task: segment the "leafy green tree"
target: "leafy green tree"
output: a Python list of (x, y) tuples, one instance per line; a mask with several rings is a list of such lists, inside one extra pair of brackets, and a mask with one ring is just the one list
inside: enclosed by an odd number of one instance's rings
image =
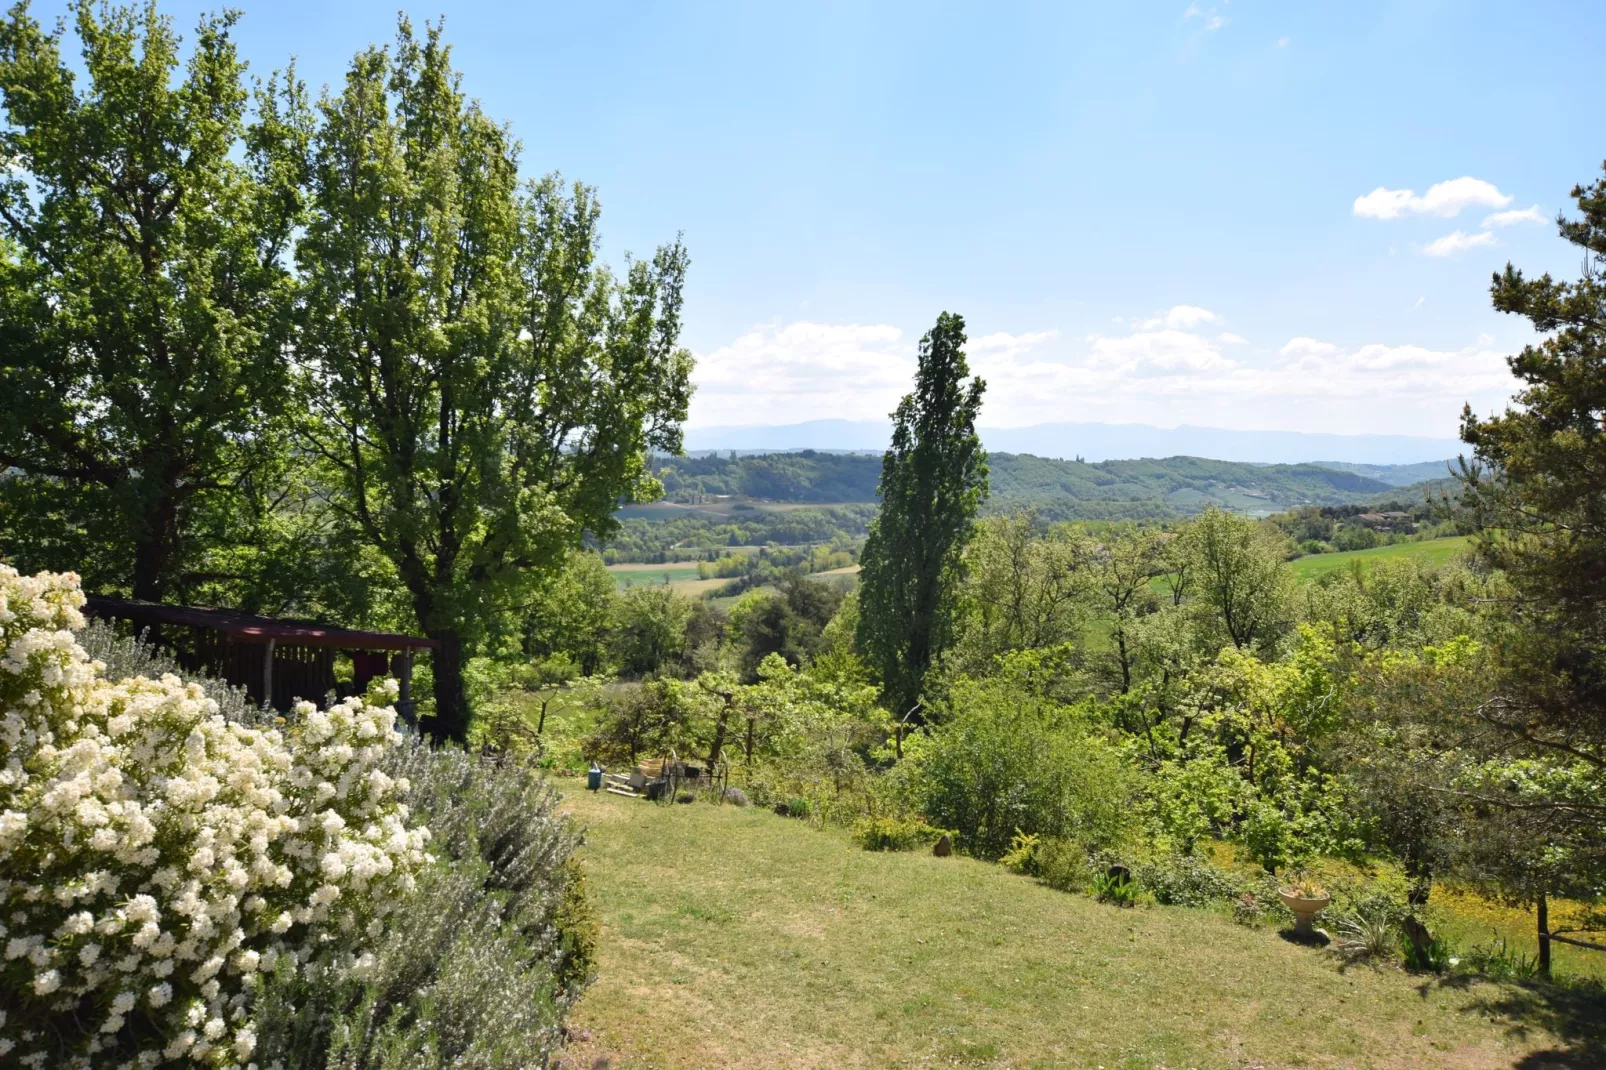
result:
[(686, 652), (687, 626), (693, 620), (693, 602), (667, 586), (643, 584), (630, 588), (615, 600), (616, 614), (612, 630), (615, 657), (622, 673), (635, 676), (659, 673), (668, 668), (678, 668), (678, 662)]
[(231, 32), (235, 14), (202, 19), (187, 61), (171, 22), (154, 8), (105, 7), (79, 0), (70, 8), (82, 51), (82, 79), (62, 54), (62, 32), (46, 33), (19, 3), (0, 23), (0, 402), (0, 468), (17, 470), (0, 483), (3, 549), (23, 570), (76, 568), (92, 587), (129, 591), (144, 600), (183, 597), (229, 562), (210, 552), (251, 543), (249, 516), (272, 493), (264, 477), (281, 455), (282, 437), (274, 428), (286, 391), (285, 349), (293, 295), (287, 255), (301, 212), (296, 156), (305, 131), (299, 88), (293, 80), (269, 82), (258, 94), (254, 116)]
[(1007, 652), (1059, 645), (1076, 637), (1086, 614), (1086, 596), (1094, 575), (1094, 547), (1080, 530), (1065, 524), (1043, 527), (1032, 512), (1024, 512), (979, 521), (966, 553), (963, 595), (966, 627), (957, 649), (959, 662), (974, 675), (986, 674), (994, 657)]
[(601, 672), (606, 659), (609, 630), (615, 618), (616, 583), (599, 556), (591, 550), (571, 550), (561, 570), (545, 575), (523, 611), (523, 652), (527, 657), (546, 658), (564, 656), (573, 661), (582, 675), (590, 676)]
[(1291, 619), (1291, 575), (1285, 564), (1286, 548), (1281, 536), (1248, 517), (1212, 508), (1204, 512), (1189, 525), (1189, 546), (1192, 556), (1191, 572), (1198, 598), (1211, 612), (1223, 635), (1237, 648), (1266, 647), (1281, 635)]
[(645, 468), (649, 450), (677, 452), (689, 395), (690, 356), (677, 343), (686, 254), (676, 243), (617, 277), (597, 263), (599, 210), (591, 190), (550, 179), (520, 188), (516, 147), (505, 130), (464, 97), (437, 26), (418, 41), (404, 18), (393, 50), (371, 48), (356, 57), (339, 92), (325, 95), (309, 155), (309, 216), (297, 253), (304, 294), (297, 350), (304, 407), (300, 440), (337, 472), (345, 517), (393, 563), (422, 631), (433, 639), (434, 734), (464, 739), (469, 716), (461, 666), (492, 620), (539, 573), (559, 568), (584, 531), (610, 534), (619, 500), (652, 498), (659, 488)]
[(957, 586), (963, 574), (963, 551), (970, 538), (976, 513), (987, 494), (987, 461), (974, 426), (986, 384), (971, 376), (963, 349), (966, 339), (962, 317), (944, 312), (921, 341), (915, 388), (894, 411), (891, 446), (884, 456), (880, 486), (881, 510), (872, 524), (862, 556), (858, 642), (880, 676), (885, 702), (897, 717), (907, 716), (918, 706), (928, 669), (954, 639)]

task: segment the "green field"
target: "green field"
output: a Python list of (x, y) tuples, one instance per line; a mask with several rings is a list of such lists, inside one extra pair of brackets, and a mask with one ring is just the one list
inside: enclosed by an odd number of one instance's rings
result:
[(616, 588), (621, 590), (645, 584), (664, 584), (677, 585), (699, 580), (697, 565), (681, 562), (659, 565), (630, 564), (610, 566), (608, 570), (615, 578)]
[(1454, 562), (1466, 552), (1470, 543), (1469, 537), (1458, 536), (1419, 542), (1401, 543), (1364, 550), (1303, 556), (1291, 562), (1290, 567), (1299, 581), (1310, 582), (1329, 572), (1358, 565), (1363, 568), (1380, 561), (1409, 560), (1429, 565), (1442, 565)]
[(588, 827), (584, 864), (603, 922), (598, 980), (575, 1008), (568, 1065), (622, 1068), (991, 1066), (996, 1067), (1523, 1067), (1596, 1065), (1603, 1024), (1587, 1008), (1567, 1010), (1524, 988), (1406, 974), (1393, 966), (1347, 966), (1332, 952), (1290, 943), (1268, 928), (1245, 928), (1210, 910), (1151, 906), (1125, 911), (969, 859), (861, 852), (840, 831), (818, 830), (760, 809), (699, 804), (664, 807), (580, 790), (577, 783), (563, 805)]

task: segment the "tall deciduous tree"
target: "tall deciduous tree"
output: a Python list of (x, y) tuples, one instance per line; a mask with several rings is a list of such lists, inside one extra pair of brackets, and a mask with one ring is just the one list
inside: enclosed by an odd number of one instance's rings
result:
[(1209, 508), (1190, 524), (1187, 539), (1192, 558), (1191, 571), (1200, 600), (1213, 612), (1214, 621), (1236, 648), (1266, 647), (1289, 625), (1291, 576), (1285, 564), (1285, 547), (1280, 536), (1248, 517)]
[(953, 640), (956, 590), (963, 568), (963, 551), (972, 533), (975, 516), (988, 491), (988, 466), (975, 425), (986, 384), (971, 376), (963, 348), (966, 340), (963, 317), (944, 312), (920, 344), (915, 390), (904, 397), (895, 412), (891, 445), (884, 457), (880, 487), (881, 509), (872, 524), (862, 558), (858, 643), (880, 675), (885, 701), (898, 718), (917, 708), (928, 669)]
[(677, 242), (616, 277), (598, 263), (598, 207), (591, 191), (549, 180), (521, 188), (510, 134), (464, 97), (437, 26), (418, 40), (404, 19), (393, 50), (373, 48), (355, 58), (341, 91), (320, 101), (321, 123), (311, 149), (308, 224), (297, 255), (306, 290), (297, 352), (307, 412), (302, 439), (338, 472), (349, 521), (396, 566), (424, 634), (438, 641), (434, 663), (435, 734), (462, 740), (469, 720), (461, 667), (494, 611), (531, 576), (560, 566), (585, 529), (606, 536), (619, 499), (651, 497), (658, 487), (645, 468), (649, 450), (677, 451), (690, 392), (690, 357), (677, 343), (686, 254)]
[(74, 25), (82, 46), (83, 84), (62, 55), (62, 34), (45, 32), (20, 3), (0, 23), (0, 313), (0, 466), (21, 472), (0, 482), (0, 540), (22, 568), (76, 568), (91, 586), (128, 590), (138, 597), (158, 600), (192, 590), (205, 548), (227, 545), (236, 532), (242, 494), (259, 487), (254, 475), (272, 459), (278, 439), (267, 428), (283, 399), (291, 287), (286, 259), (299, 208), (294, 149), (299, 136), (295, 81), (263, 89), (254, 119), (231, 32), (234, 14), (202, 20), (186, 63), (171, 23), (154, 8), (104, 8), (83, 0), (73, 5)]

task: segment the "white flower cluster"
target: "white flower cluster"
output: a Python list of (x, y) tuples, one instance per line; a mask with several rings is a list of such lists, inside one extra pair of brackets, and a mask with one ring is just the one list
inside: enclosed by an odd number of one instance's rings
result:
[[(172, 1063), (248, 1067), (256, 1043), (250, 1004), (265, 971), (299, 968), (335, 930), (377, 941), (396, 894), (411, 887), (429, 835), (410, 826), (401, 796), (409, 787), (379, 769), (380, 758), (400, 740), (386, 685), (322, 712), (304, 703), (286, 731), (228, 723), (199, 688), (172, 676), (110, 681), (74, 640), (83, 600), (76, 575), (44, 573), (30, 578), (0, 564), (0, 984), (13, 1014), (0, 1016), (0, 1065), (139, 1068)], [(373, 956), (356, 952), (344, 967), (361, 971)]]

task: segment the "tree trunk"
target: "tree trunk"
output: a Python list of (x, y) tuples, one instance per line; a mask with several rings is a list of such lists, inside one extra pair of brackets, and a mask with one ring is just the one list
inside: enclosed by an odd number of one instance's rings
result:
[(163, 493), (154, 504), (137, 519), (132, 576), (133, 598), (160, 603), (169, 592), (174, 564), (177, 521), (177, 504), (172, 493)]
[(1541, 890), (1537, 898), (1537, 930), (1539, 954), (1538, 968), (1540, 976), (1547, 980), (1551, 979), (1551, 942), (1548, 924), (1548, 902), (1546, 894)]
[(470, 714), (463, 673), (463, 645), (461, 637), (453, 630), (425, 631), (438, 645), (432, 653), (433, 687), (436, 709), (429, 728), (431, 735), (439, 742), (449, 741), (461, 744), (466, 742)]

